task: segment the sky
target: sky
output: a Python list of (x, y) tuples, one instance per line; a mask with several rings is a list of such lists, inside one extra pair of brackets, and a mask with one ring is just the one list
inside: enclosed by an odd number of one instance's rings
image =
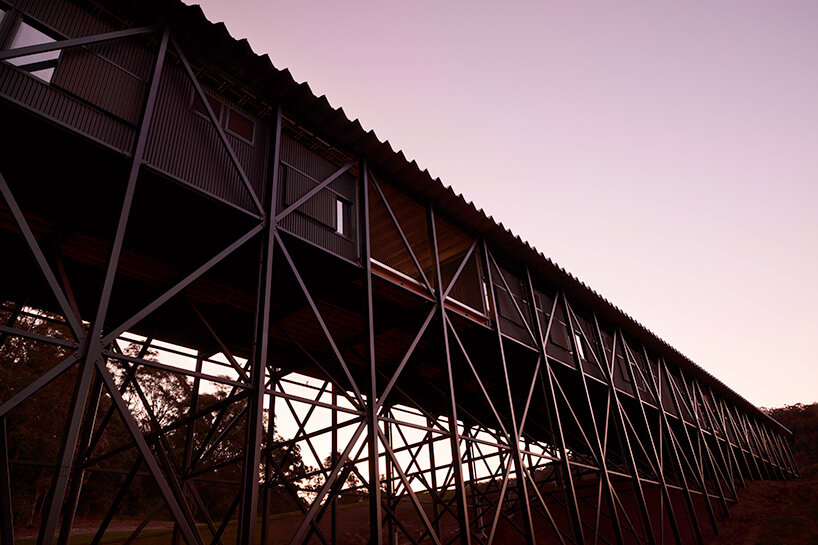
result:
[(200, 3), (210, 21), (224, 21), (234, 38), (246, 37), (257, 54), (268, 53), (276, 67), (289, 69), (297, 81), (307, 81), (317, 95), (325, 94), (331, 102), (449, 185), (754, 404), (769, 407), (818, 401), (818, 252), (818, 3), (811, 0), (781, 2), (748, 0), (696, 2), (478, 2), (414, 1), (281, 2), (205, 0)]

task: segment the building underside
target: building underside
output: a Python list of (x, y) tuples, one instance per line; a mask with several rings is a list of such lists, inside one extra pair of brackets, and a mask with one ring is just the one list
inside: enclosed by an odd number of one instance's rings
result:
[[(0, 249), (0, 355), (5, 377), (40, 365), (19, 382), (0, 384), (0, 512), (3, 545), (14, 542), (24, 525), (18, 497), (34, 474), (46, 482), (47, 495), (25, 499), (38, 514), (37, 542), (67, 544), (78, 517), (94, 508), (93, 544), (109, 540), (119, 519), (137, 520), (121, 541), (129, 543), (156, 520), (173, 521), (165, 542), (216, 543), (703, 543), (716, 533), (747, 480), (798, 477), (789, 447), (790, 432), (483, 214), (289, 76), (206, 20), (199, 9), (171, 1), (104, 3), (33, 0), (0, 6)], [(59, 422), (54, 451), (24, 456), (23, 432), (44, 419)], [(185, 391), (184, 406), (168, 413), (156, 389), (166, 380)], [(150, 500), (137, 514), (122, 510), (137, 488)], [(53, 396), (61, 396), (63, 410), (31, 415)]]

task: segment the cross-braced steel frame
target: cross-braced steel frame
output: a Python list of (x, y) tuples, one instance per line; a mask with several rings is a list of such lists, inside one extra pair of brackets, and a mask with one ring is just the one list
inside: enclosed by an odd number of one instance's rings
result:
[[(287, 207), (277, 203), (283, 108), (271, 114), (270, 168), (264, 192), (256, 193), (171, 29), (151, 26), (0, 52), (0, 60), (141, 36), (151, 38), (157, 52), (133, 146), (115, 233), (105, 265), (95, 314), (81, 316), (58, 253), (45, 251), (1, 171), (0, 190), (8, 213), (33, 258), (54, 303), (47, 313), (28, 307), (23, 299), (9, 304), (0, 343), (15, 337), (62, 348), (64, 357), (35, 380), (0, 403), (0, 517), (3, 545), (14, 543), (13, 476), (18, 460), (9, 460), (5, 429), (15, 425), (15, 409), (69, 371), (75, 375), (74, 391), (36, 541), (44, 545), (67, 545), (82, 496), (95, 493), (82, 486), (86, 473), (111, 471), (117, 491), (91, 542), (100, 543), (136, 479), (152, 480), (160, 497), (125, 541), (129, 544), (165, 509), (176, 526), (168, 540), (196, 545), (225, 543), (229, 533), (241, 544), (282, 542), (335, 544), (347, 542), (463, 544), (520, 543), (703, 543), (728, 513), (746, 479), (780, 479), (798, 476), (785, 433), (698, 375), (681, 368), (581, 302), (577, 290), (555, 286), (549, 308), (538, 308), (536, 290), (549, 288), (528, 264), (514, 264), (521, 287), (510, 287), (501, 251), (484, 236), (474, 236), (451, 276), (441, 272), (440, 206), (426, 201), (424, 212), (433, 267), (423, 267), (381, 185), (389, 181), (369, 167), (366, 155), (346, 164)], [(145, 170), (144, 159), (164, 64), (171, 55), (193, 86), (251, 202), (251, 227), (119, 324), (106, 327), (136, 191)], [(360, 260), (353, 264), (355, 308), (362, 318), (355, 342), (338, 342), (319, 292), (348, 289), (328, 273), (317, 287), (315, 265), (298, 248), (305, 243), (281, 227), (284, 219), (346, 172), (358, 172)], [(377, 347), (384, 334), (380, 286), (392, 282), (372, 266), (370, 211), (375, 204), (385, 210), (420, 279), (405, 295), (417, 310), (402, 320), (409, 334), (397, 362), (383, 364)], [(251, 344), (231, 349), (189, 289), (238, 250), (257, 249)], [(192, 390), (188, 411), (171, 422), (160, 421), (140, 380), (141, 368), (185, 377)], [(141, 337), (132, 333), (152, 313), (179, 298), (189, 300), (188, 313), (179, 318), (206, 332), (201, 348), (164, 345), (161, 328)], [(480, 323), (461, 312), (449, 295), (472, 258), (478, 261), (487, 303), (487, 320)], [(304, 345), (297, 332), (276, 320), (279, 275), (288, 277), (322, 346)], [(289, 497), (298, 510), (285, 533), (272, 517), (272, 491)], [(199, 492), (215, 483), (230, 491), (230, 507), (219, 514), (209, 511)], [(508, 298), (523, 335), (512, 335), (501, 326), (499, 292), (522, 294)], [(567, 328), (569, 362), (555, 357), (549, 343), (559, 315)], [(22, 317), (53, 321), (64, 335), (45, 336), (23, 327)], [(101, 439), (115, 420), (130, 434), (128, 442), (103, 448)], [(295, 475), (286, 469), (297, 454), (328, 462)], [(283, 343), (300, 356), (298, 372), (281, 364), (276, 352)], [(218, 402), (200, 406), (204, 383), (219, 385), (224, 393)], [(218, 459), (222, 445), (234, 434), (242, 435), (242, 452)], [(124, 454), (134, 456), (130, 470), (114, 472), (106, 462)], [(343, 502), (351, 498), (357, 502), (355, 522), (344, 516)], [(286, 418), (294, 426), (285, 437), (275, 427)], [(619, 361), (630, 391), (614, 375)], [(343, 529), (365, 527), (361, 537)]]

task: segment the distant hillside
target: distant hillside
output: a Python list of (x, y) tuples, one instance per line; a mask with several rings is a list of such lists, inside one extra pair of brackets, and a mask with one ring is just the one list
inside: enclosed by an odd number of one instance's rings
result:
[(798, 404), (787, 406), (780, 408), (764, 409), (767, 413), (795, 433), (792, 449), (795, 460), (803, 477), (818, 477), (818, 402), (808, 405)]
[(764, 411), (795, 433), (792, 447), (794, 457), (803, 478), (789, 481), (746, 481), (747, 489), (739, 492), (739, 503), (730, 507), (730, 518), (719, 522), (720, 536), (709, 543), (715, 545), (818, 545), (818, 402), (810, 405), (798, 404)]

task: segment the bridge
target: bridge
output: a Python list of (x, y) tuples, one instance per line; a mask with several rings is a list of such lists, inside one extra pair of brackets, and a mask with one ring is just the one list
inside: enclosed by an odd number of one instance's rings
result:
[[(107, 541), (131, 494), (140, 489), (151, 501), (124, 542), (130, 543), (157, 518), (173, 521), (167, 543), (435, 543), (646, 543), (703, 543), (716, 533), (747, 480), (796, 478), (789, 431), (567, 272), (321, 97), (192, 7), (175, 0), (121, 1), (22, 0), (0, 7), (0, 247), (5, 260), (0, 270), (0, 365), (17, 374), (39, 353), (37, 371), (19, 387), (0, 386), (0, 517), (3, 544), (12, 544), (25, 516), (19, 500), (35, 466), (48, 483), (46, 496), (24, 500), (41, 514), (37, 543), (66, 545), (91, 500), (104, 496), (91, 543)], [(15, 437), (46, 419), (59, 420), (58, 450), (27, 461)], [(183, 409), (163, 413), (157, 384), (172, 384), (185, 393)], [(64, 413), (41, 410), (52, 395), (67, 407)]]

